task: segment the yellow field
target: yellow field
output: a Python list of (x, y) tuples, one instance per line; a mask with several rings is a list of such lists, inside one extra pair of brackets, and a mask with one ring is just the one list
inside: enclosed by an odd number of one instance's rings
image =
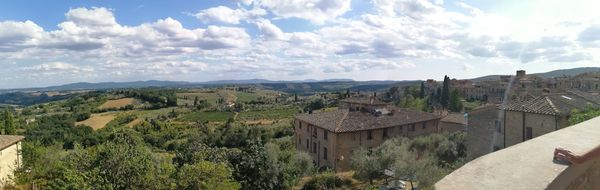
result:
[(142, 120), (138, 118), (136, 118), (136, 119), (132, 121), (126, 125), (127, 127), (131, 128), (138, 124), (142, 122)]
[(140, 101), (134, 98), (120, 98), (122, 99), (110, 100), (109, 100), (103, 104), (98, 108), (102, 109), (115, 108), (119, 108), (132, 104), (136, 104), (140, 103)]
[(110, 112), (112, 113), (104, 113), (96, 114), (92, 114), (89, 119), (83, 121), (77, 122), (76, 121), (76, 125), (86, 125), (91, 127), (95, 130), (105, 127), (107, 123), (108, 123), (116, 117), (116, 113), (114, 112)]

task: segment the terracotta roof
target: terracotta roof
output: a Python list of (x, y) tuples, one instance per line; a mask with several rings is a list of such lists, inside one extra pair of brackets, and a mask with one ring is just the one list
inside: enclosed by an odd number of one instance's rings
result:
[(559, 110), (555, 107), (552, 101), (547, 97), (538, 97), (533, 99), (525, 101), (519, 101), (512, 103), (500, 108), (502, 109), (511, 111), (515, 111), (533, 113), (552, 115), (556, 115), (560, 114)]
[(346, 109), (341, 109), (329, 112), (325, 112), (309, 114), (299, 114), (294, 118), (301, 120), (310, 124), (327, 130), (333, 132), (339, 133), (355, 131), (359, 131), (373, 129), (384, 128), (432, 120), (439, 119), (441, 118), (436, 115), (428, 113), (399, 108), (393, 108), (393, 112), (391, 109), (389, 114), (382, 114), (378, 116), (373, 113), (361, 111), (350, 111)]
[(460, 113), (450, 113), (441, 119), (440, 122), (452, 123), (463, 124), (467, 124), (466, 120), (465, 119), (464, 114)]
[(573, 109), (581, 110), (585, 110), (589, 107), (598, 108), (600, 107), (600, 99), (599, 99), (588, 93), (582, 92), (568, 92), (566, 93), (558, 93), (537, 97), (529, 100), (511, 103), (502, 108), (507, 110), (542, 114), (557, 115), (566, 115), (570, 114)]
[(24, 139), (24, 136), (10, 135), (0, 135), (0, 150), (2, 150)]
[(341, 102), (352, 103), (358, 104), (375, 105), (387, 105), (387, 103), (379, 100), (377, 98), (371, 97), (352, 97), (348, 98), (341, 100)]

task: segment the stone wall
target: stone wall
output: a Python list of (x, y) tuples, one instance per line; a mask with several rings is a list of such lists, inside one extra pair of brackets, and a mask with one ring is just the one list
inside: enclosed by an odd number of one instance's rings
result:
[(506, 111), (504, 127), (505, 133), (505, 143), (506, 147), (511, 146), (518, 143), (523, 142), (524, 139), (528, 141), (527, 134), (527, 128), (531, 126), (532, 132), (532, 138), (534, 138), (554, 131), (558, 128), (557, 117), (553, 115), (540, 114), (523, 112), (511, 111)]
[(578, 165), (566, 165), (554, 162), (552, 158), (555, 147), (560, 147), (570, 150), (577, 154), (585, 153), (600, 145), (600, 116), (584, 122), (558, 130), (510, 147), (491, 153), (473, 160), (446, 176), (435, 184), (435, 189), (441, 190), (446, 189), (512, 189), (516, 190), (523, 189), (596, 189), (600, 186), (600, 161), (597, 160)]

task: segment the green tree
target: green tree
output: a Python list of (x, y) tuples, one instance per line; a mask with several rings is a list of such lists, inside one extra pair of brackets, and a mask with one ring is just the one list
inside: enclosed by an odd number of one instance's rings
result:
[(425, 87), (424, 82), (421, 82), (420, 89), (419, 97), (422, 98), (426, 97), (425, 96)]
[(462, 111), (463, 105), (461, 101), (460, 96), (457, 90), (453, 90), (450, 96), (449, 105), (449, 110), (453, 112), (458, 112)]
[(568, 119), (569, 125), (574, 125), (593, 118), (599, 116), (600, 116), (600, 109), (594, 108), (587, 108), (586, 110), (582, 111), (578, 111), (577, 109), (573, 109), (571, 112), (571, 117)]
[(325, 102), (320, 98), (313, 101), (306, 106), (305, 105), (304, 111), (308, 112), (311, 111), (321, 109), (325, 107)]
[(200, 162), (191, 165), (187, 164), (183, 165), (179, 170), (177, 176), (178, 189), (208, 189), (223, 190), (238, 189), (240, 188), (240, 184), (233, 180), (231, 172), (229, 168), (225, 164), (221, 163), (214, 163), (207, 161), (198, 161)]
[(449, 107), (448, 106), (450, 95), (450, 86), (449, 81), (450, 83), (450, 79), (448, 76), (444, 76), (444, 78), (441, 95), (441, 102), (440, 100), (441, 105), (445, 108)]
[(352, 167), (356, 172), (355, 174), (357, 178), (362, 179), (367, 179), (369, 182), (369, 184), (373, 184), (373, 180), (379, 177), (383, 171), (382, 165), (377, 154), (373, 153), (373, 151), (362, 147), (353, 152), (350, 162)]
[(4, 130), (3, 134), (9, 134), (7, 135), (15, 134), (16, 130), (14, 119), (12, 113), (7, 109), (5, 109), (4, 114)]

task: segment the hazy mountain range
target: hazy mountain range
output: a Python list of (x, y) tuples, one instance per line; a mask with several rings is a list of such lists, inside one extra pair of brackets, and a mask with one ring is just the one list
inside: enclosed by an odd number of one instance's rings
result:
[[(581, 68), (564, 69), (551, 71), (543, 73), (532, 73), (535, 75), (539, 76), (543, 78), (552, 78), (562, 76), (573, 76), (584, 73), (591, 72), (600, 72), (600, 67), (579, 67)], [(489, 75), (487, 76), (479, 77), (471, 79), (471, 80), (476, 81), (497, 80), (496, 79), (503, 75)]]
[[(232, 84), (242, 84), (264, 86), (279, 90), (286, 89), (285, 87), (298, 88), (315, 87), (313, 83), (322, 84), (319, 86), (334, 86), (346, 88), (356, 88), (360, 89), (361, 87), (365, 90), (374, 90), (402, 83), (402, 84), (418, 82), (420, 80), (406, 81), (395, 81), (391, 80), (381, 81), (355, 81), (351, 79), (335, 79), (317, 80), (313, 79), (289, 81), (278, 81), (262, 79), (248, 79), (246, 80), (222, 80), (203, 82), (169, 81), (150, 80), (146, 81), (118, 82), (105, 82), (93, 83), (83, 82), (54, 86), (35, 88), (11, 89), (0, 90), (0, 92), (35, 91), (52, 91), (75, 90), (88, 90), (103, 89), (126, 88), (161, 87), (208, 87)], [(564, 69), (541, 73), (534, 73), (537, 75), (546, 78), (561, 76), (572, 76), (587, 72), (600, 72), (600, 67), (582, 67), (580, 68)], [(492, 80), (498, 79), (499, 75), (490, 75), (471, 79), (475, 81)], [(333, 90), (336, 88), (328, 88)], [(324, 90), (329, 89), (324, 87)]]

